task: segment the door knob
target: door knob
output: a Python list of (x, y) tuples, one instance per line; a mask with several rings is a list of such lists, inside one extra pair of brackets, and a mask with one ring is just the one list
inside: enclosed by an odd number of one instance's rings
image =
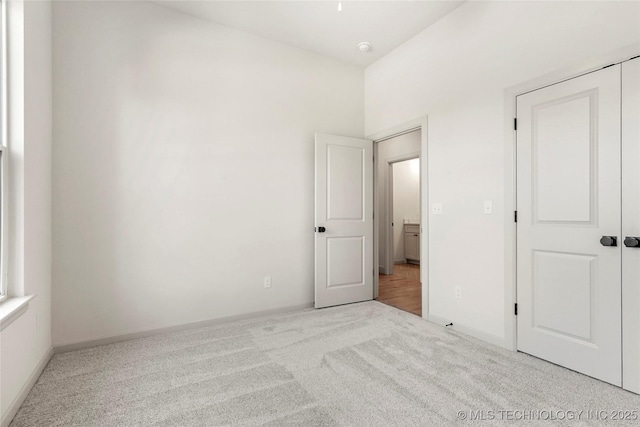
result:
[(617, 236), (604, 236), (600, 239), (600, 243), (604, 246), (614, 247), (617, 246)]
[(326, 229), (325, 227), (317, 227), (317, 229), (316, 229), (318, 233), (323, 233), (327, 230)]
[(636, 248), (640, 248), (640, 237), (639, 237), (627, 236), (624, 241), (624, 245), (627, 247)]

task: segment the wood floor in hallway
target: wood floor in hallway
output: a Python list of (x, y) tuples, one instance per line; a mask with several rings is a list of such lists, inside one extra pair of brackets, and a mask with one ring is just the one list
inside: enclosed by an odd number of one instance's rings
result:
[(420, 316), (422, 315), (421, 301), (420, 266), (412, 264), (396, 264), (392, 275), (379, 274), (379, 295), (377, 300), (381, 302), (411, 313)]

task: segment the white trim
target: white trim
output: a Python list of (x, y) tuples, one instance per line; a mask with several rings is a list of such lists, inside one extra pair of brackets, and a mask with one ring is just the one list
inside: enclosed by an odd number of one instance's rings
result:
[(5, 1), (6, 7), (7, 51), (6, 55), (7, 103), (6, 117), (7, 141), (8, 156), (6, 157), (7, 165), (7, 194), (8, 248), (6, 252), (8, 257), (7, 270), (8, 275), (7, 292), (9, 296), (23, 296), (25, 292), (24, 275), (24, 258), (25, 196), (24, 192), (25, 142), (25, 35), (24, 27), (25, 23), (24, 10), (26, 6), (24, 1)]
[[(394, 233), (395, 229), (389, 225), (394, 220), (393, 197), (394, 193), (393, 188), (393, 166), (394, 164), (415, 159), (421, 159), (421, 151), (415, 151), (406, 154), (385, 159), (386, 163), (388, 180), (386, 212), (387, 223), (384, 225), (387, 239), (386, 245), (387, 247), (385, 265), (390, 267), (390, 271), (387, 271), (386, 274), (393, 274), (393, 269), (396, 262), (394, 258), (395, 253), (394, 249)], [(420, 127), (412, 130), (398, 134), (398, 136), (417, 131), (421, 131)], [(419, 197), (422, 198), (421, 189), (421, 183), (420, 181), (419, 192)], [(386, 141), (394, 137), (390, 137), (378, 142)]]
[(419, 126), (415, 126), (417, 127), (407, 129), (386, 137), (384, 137), (375, 141), (376, 142), (378, 143), (386, 141), (390, 139), (393, 139), (413, 132), (420, 131), (421, 127)]
[[(393, 195), (393, 163), (386, 161), (386, 175), (387, 179), (386, 182), (387, 186), (386, 191), (385, 206), (382, 208), (385, 212), (385, 223), (382, 225), (385, 230), (386, 241), (383, 243), (386, 248), (385, 250), (386, 258), (384, 262), (385, 269), (388, 269), (387, 274), (391, 275), (394, 271), (394, 265), (393, 261), (394, 253), (394, 227), (389, 224), (394, 222)], [(388, 139), (382, 140), (387, 142)]]
[[(402, 162), (421, 158), (421, 151), (416, 151), (412, 152), (397, 156), (385, 159), (386, 163), (390, 166), (393, 164)], [(417, 129), (413, 131), (418, 131), (421, 129), (419, 128)]]
[(2, 0), (0, 4), (0, 18), (1, 22), (0, 35), (0, 91), (1, 95), (0, 100), (0, 168), (1, 172), (0, 181), (0, 285), (0, 301), (6, 300), (8, 293), (8, 274), (7, 270), (8, 262), (8, 235), (9, 231), (8, 222), (8, 191), (9, 187), (8, 182), (8, 165), (7, 134), (8, 121), (7, 118), (8, 97), (7, 72), (7, 15), (6, 0)]
[(8, 207), (9, 192), (8, 177), (8, 167), (9, 163), (8, 158), (8, 151), (5, 146), (0, 144), (0, 233), (0, 302), (5, 300), (8, 296), (8, 253), (9, 247), (8, 243), (9, 239), (8, 236), (9, 232), (8, 219), (9, 212)]
[(427, 121), (427, 116), (425, 115), (400, 124), (387, 129), (366, 136), (365, 138), (372, 140), (376, 142), (380, 142), (385, 139), (386, 139), (419, 129), (419, 128), (426, 129)]
[(53, 350), (55, 354), (63, 353), (93, 347), (131, 340), (159, 335), (168, 333), (217, 325), (235, 321), (257, 318), (262, 316), (285, 313), (314, 307), (313, 303), (304, 304), (274, 309), (208, 320), (150, 330), (146, 330), (130, 333), (106, 336), (87, 340), (74, 341), (54, 346)]
[[(374, 188), (373, 186), (374, 218), (373, 225), (374, 229), (373, 238), (373, 269), (374, 273), (373, 288), (373, 300), (377, 299), (379, 295), (379, 274), (388, 274), (384, 266), (380, 266), (379, 251), (379, 223), (380, 213), (378, 207), (378, 202), (379, 196), (378, 192), (379, 184), (378, 161), (379, 157), (379, 145), (373, 139), (374, 167), (373, 180)], [(377, 270), (378, 274), (374, 274)]]
[[(421, 226), (420, 249), (421, 258), (425, 257), (427, 268), (421, 268), (420, 271), (422, 303), (422, 318), (428, 319), (428, 306), (429, 289), (428, 274), (429, 248), (428, 244), (429, 216), (428, 206), (429, 201), (428, 194), (428, 164), (429, 160), (428, 151), (428, 117), (426, 115), (392, 127), (386, 130), (380, 131), (366, 136), (366, 139), (374, 140), (374, 147), (375, 159), (378, 159), (377, 142), (387, 139), (396, 135), (403, 134), (415, 130), (421, 130), (420, 171), (420, 192), (421, 200), (420, 204), (421, 214)], [(379, 258), (379, 248), (378, 235), (379, 225), (378, 221), (379, 215), (375, 215), (374, 224), (374, 271), (380, 271)], [(374, 298), (378, 297), (378, 275), (374, 276)], [(378, 185), (377, 166), (374, 175), (374, 194), (377, 194)], [(374, 200), (375, 206), (377, 206), (377, 201)], [(427, 185), (424, 185), (426, 179)]]
[(0, 38), (1, 47), (0, 70), (1, 79), (0, 84), (2, 86), (1, 91), (3, 95), (0, 101), (2, 103), (1, 108), (2, 114), (0, 118), (2, 122), (0, 138), (0, 144), (7, 147), (7, 115), (6, 113), (8, 104), (7, 99), (8, 99), (7, 68), (8, 49), (7, 36), (7, 13), (6, 0), (1, 0), (0, 9), (0, 18), (2, 22)]
[(8, 427), (35, 384), (54, 354), (53, 350), (50, 346), (48, 350), (44, 355), (28, 379), (12, 402), (7, 408), (1, 419), (0, 426), (3, 427)]
[(631, 45), (608, 54), (589, 58), (578, 64), (504, 89), (504, 171), (504, 214), (505, 220), (504, 227), (504, 257), (504, 278), (505, 282), (504, 305), (505, 327), (504, 347), (513, 351), (517, 351), (517, 318), (514, 314), (514, 305), (517, 301), (516, 267), (516, 225), (513, 219), (513, 211), (517, 210), (516, 199), (516, 133), (513, 129), (513, 120), (516, 116), (516, 96), (581, 75), (598, 70), (605, 66), (625, 61), (640, 54), (636, 45)]
[(8, 326), (18, 318), (25, 312), (26, 312), (31, 299), (35, 298), (35, 294), (13, 298), (8, 298), (1, 303), (0, 304), (0, 331), (4, 330)]

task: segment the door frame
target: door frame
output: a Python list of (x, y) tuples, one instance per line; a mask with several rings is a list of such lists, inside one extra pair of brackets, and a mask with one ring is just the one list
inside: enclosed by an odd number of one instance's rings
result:
[(639, 55), (637, 47), (631, 46), (608, 53), (590, 58), (582, 63), (546, 74), (507, 88), (503, 90), (504, 110), (504, 206), (504, 267), (505, 281), (504, 304), (505, 327), (503, 347), (513, 351), (517, 351), (517, 317), (514, 311), (514, 307), (517, 300), (517, 259), (516, 255), (517, 239), (517, 230), (514, 218), (514, 213), (517, 209), (517, 183), (516, 132), (514, 128), (514, 120), (517, 116), (516, 97), (532, 91), (602, 69), (607, 66), (627, 61)]
[[(387, 192), (387, 203), (385, 207), (386, 211), (387, 224), (384, 226), (386, 230), (386, 242), (382, 242), (387, 245), (387, 260), (385, 260), (387, 266), (390, 266), (390, 270), (387, 271), (387, 274), (393, 274), (393, 270), (395, 262), (393, 251), (394, 247), (394, 227), (389, 226), (389, 219), (392, 223), (394, 211), (393, 206), (393, 166), (398, 163), (416, 159), (421, 159), (421, 152), (412, 152), (386, 160), (387, 173), (389, 178)], [(419, 191), (419, 196), (421, 200), (422, 183), (420, 176)], [(385, 141), (385, 140), (373, 142), (375, 143)], [(416, 129), (411, 132), (420, 130), (421, 129)]]
[[(426, 260), (425, 265), (429, 265), (428, 234), (429, 227), (428, 206), (428, 164), (429, 160), (428, 151), (428, 116), (425, 115), (410, 121), (376, 132), (368, 134), (364, 138), (374, 141), (374, 164), (378, 156), (378, 143), (389, 138), (417, 130), (421, 130), (420, 163), (420, 199), (421, 230), (420, 243), (421, 267), (423, 264), (422, 259)], [(378, 297), (379, 285), (379, 225), (380, 211), (377, 203), (379, 186), (377, 168), (374, 167), (374, 273), (374, 299)], [(422, 318), (428, 319), (428, 268), (421, 268), (420, 272), (422, 303)]]

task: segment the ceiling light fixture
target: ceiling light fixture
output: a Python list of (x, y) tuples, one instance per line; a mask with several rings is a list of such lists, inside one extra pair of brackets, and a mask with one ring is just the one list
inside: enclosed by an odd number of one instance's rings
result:
[(362, 52), (366, 52), (370, 50), (371, 46), (369, 42), (360, 42), (358, 45), (358, 49)]
[(341, 0), (338, 0), (338, 11), (341, 12), (342, 10), (342, 5)]

